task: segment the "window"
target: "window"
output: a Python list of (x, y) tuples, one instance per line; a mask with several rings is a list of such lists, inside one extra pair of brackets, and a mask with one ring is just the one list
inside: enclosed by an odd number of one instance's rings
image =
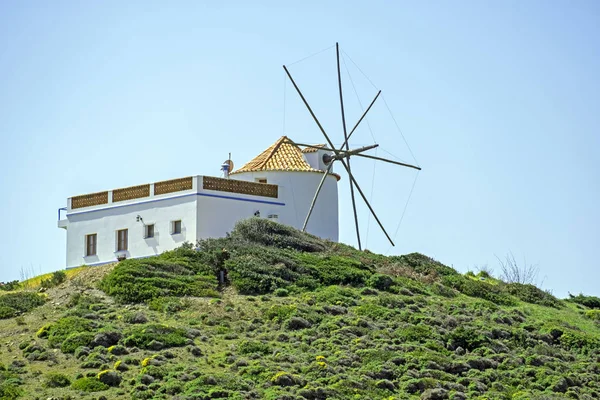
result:
[(177, 220), (172, 222), (172, 234), (180, 234), (181, 232), (181, 220)]
[(96, 255), (97, 243), (97, 234), (88, 234), (90, 235), (86, 235), (86, 251), (85, 255), (88, 256), (92, 256)]
[(145, 233), (144, 231), (145, 236), (143, 237), (148, 238), (153, 238), (154, 236), (154, 224), (148, 224), (150, 225), (145, 225)]
[(258, 178), (257, 177), (256, 182), (261, 183), (267, 184), (265, 183), (267, 183), (267, 179), (265, 178)]
[(117, 233), (117, 251), (126, 251), (128, 248), (128, 232), (127, 228), (122, 230), (118, 230)]

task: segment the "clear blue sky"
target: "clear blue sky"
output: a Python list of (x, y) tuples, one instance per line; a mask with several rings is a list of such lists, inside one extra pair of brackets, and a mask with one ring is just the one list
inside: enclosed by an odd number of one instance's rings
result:
[[(517, 260), (539, 265), (543, 287), (560, 296), (581, 292), (600, 295), (600, 209), (600, 5), (594, 1), (544, 1), (332, 2), (217, 2), (53, 2), (3, 1), (0, 5), (0, 205), (3, 227), (0, 231), (0, 280), (18, 279), (21, 267), (46, 272), (64, 267), (66, 232), (56, 227), (56, 212), (69, 196), (196, 174), (219, 175), (219, 166), (230, 151), (238, 167), (282, 136), (285, 104), (285, 133), (299, 142), (323, 142), (319, 132), (288, 85), (285, 93), (282, 67), (340, 41), (341, 47), (381, 90), (422, 168), (391, 254), (421, 251), (463, 272), (487, 264), (498, 271), (496, 258), (512, 250)], [(362, 185), (394, 235), (415, 175), (412, 170), (377, 165), (374, 173), (371, 161), (357, 161), (353, 164)], [(335, 88), (334, 53), (332, 49), (290, 67), (336, 143), (342, 134)], [(404, 160), (413, 160), (381, 101), (369, 119), (374, 137), (383, 149)], [(341, 240), (355, 244), (346, 177), (340, 183)], [(389, 247), (361, 206), (361, 226), (371, 250), (386, 253)], [(362, 102), (368, 103), (375, 90), (350, 64), (349, 69)], [(361, 114), (352, 86), (346, 81), (349, 125)], [(366, 123), (353, 139), (353, 145), (374, 143)]]

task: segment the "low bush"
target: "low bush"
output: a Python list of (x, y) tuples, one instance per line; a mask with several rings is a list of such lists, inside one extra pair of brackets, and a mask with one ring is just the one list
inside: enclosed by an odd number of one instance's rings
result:
[(389, 290), (394, 283), (393, 279), (390, 276), (381, 274), (373, 274), (367, 281), (367, 286), (380, 290), (385, 291)]
[(190, 301), (186, 299), (183, 299), (175, 297), (162, 297), (151, 300), (148, 304), (149, 308), (156, 311), (168, 313), (170, 314), (185, 310), (190, 306)]
[(6, 291), (10, 291), (17, 290), (19, 287), (20, 289), (20, 283), (18, 280), (14, 280), (14, 281), (0, 283), (0, 290)]
[(363, 286), (374, 272), (367, 266), (355, 259), (346, 257), (303, 253), (298, 253), (297, 258), (299, 262), (310, 274), (313, 278), (317, 280), (323, 285), (334, 285), (339, 284), (346, 285)]
[(44, 381), (43, 386), (49, 388), (68, 387), (71, 383), (69, 377), (63, 374), (59, 373), (51, 373), (46, 375)]
[(576, 351), (587, 352), (591, 350), (598, 350), (600, 347), (600, 339), (597, 338), (584, 333), (574, 332), (565, 332), (560, 338), (560, 344), (570, 350)]
[(61, 347), (61, 351), (64, 353), (69, 353), (73, 354), (79, 347), (84, 346), (89, 346), (94, 338), (95, 334), (90, 332), (77, 332), (70, 335), (62, 342)]
[(271, 348), (268, 344), (256, 341), (250, 341), (246, 340), (241, 342), (238, 348), (238, 352), (243, 355), (252, 354), (256, 353), (266, 355), (271, 352)]
[(152, 342), (160, 342), (164, 348), (184, 346), (187, 341), (186, 330), (184, 329), (155, 324), (149, 324), (147, 325), (140, 325), (129, 329), (123, 342), (124, 346), (131, 347), (150, 348)]
[(326, 246), (323, 240), (304, 232), (302, 232), (291, 227), (261, 218), (251, 218), (237, 223), (231, 234), (233, 240), (245, 241), (266, 246), (271, 246), (284, 249), (292, 249), (305, 252), (318, 252), (326, 250)]
[(489, 339), (478, 330), (474, 328), (470, 327), (462, 327), (462, 326), (455, 329), (448, 334), (447, 337), (448, 344), (451, 349), (455, 349), (461, 347), (466, 350), (472, 351), (480, 347), (489, 342)]
[(18, 385), (13, 382), (9, 381), (0, 382), (0, 399), (4, 399), (9, 400), (16, 399), (22, 396), (24, 392)]
[(595, 296), (588, 296), (581, 294), (575, 296), (569, 293), (569, 301), (585, 306), (589, 308), (600, 309), (600, 298)]
[(77, 390), (88, 392), (94, 392), (103, 391), (109, 389), (109, 386), (99, 381), (97, 377), (85, 377), (76, 380), (72, 383), (71, 388)]
[(122, 303), (135, 303), (144, 302), (163, 297), (197, 296), (202, 297), (218, 297), (217, 286), (217, 281), (211, 267), (202, 263), (197, 251), (187, 248), (181, 248), (165, 252), (159, 256), (143, 259), (128, 259), (121, 262), (108, 274), (101, 281), (99, 287)]
[(586, 317), (593, 320), (598, 321), (600, 321), (600, 310), (596, 309), (591, 309), (593, 310), (586, 310), (585, 313)]
[(11, 293), (0, 295), (0, 319), (12, 318), (29, 311), (45, 303), (44, 297), (32, 292), (18, 292), (16, 293)]
[(419, 253), (412, 253), (406, 255), (389, 257), (390, 261), (399, 263), (401, 265), (409, 267), (419, 274), (424, 275), (436, 275), (443, 276), (460, 275), (457, 271), (437, 261), (432, 258)]
[(57, 286), (65, 281), (66, 281), (67, 277), (66, 273), (63, 271), (55, 271), (50, 278), (41, 280), (40, 285), (41, 287), (46, 288), (51, 288)]
[(43, 327), (37, 332), (37, 336), (41, 338), (47, 338), (50, 345), (56, 347), (60, 346), (70, 335), (81, 333), (88, 333), (93, 331), (94, 323), (90, 320), (78, 317), (70, 316), (59, 319), (59, 320), (54, 323)]
[(542, 290), (531, 284), (511, 283), (505, 284), (505, 290), (510, 294), (526, 302), (550, 307), (559, 308), (561, 305), (560, 300), (555, 297), (551, 294), (543, 290)]
[(472, 279), (468, 277), (459, 274), (457, 275), (447, 275), (442, 278), (442, 283), (446, 286), (455, 289), (468, 296), (480, 298), (490, 301), (496, 304), (511, 306), (516, 305), (514, 298), (504, 291), (500, 285), (496, 285)]

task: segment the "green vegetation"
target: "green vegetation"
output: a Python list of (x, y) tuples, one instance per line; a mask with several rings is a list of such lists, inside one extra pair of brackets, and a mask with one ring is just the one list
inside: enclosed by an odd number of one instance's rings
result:
[(71, 386), (72, 389), (79, 390), (86, 392), (96, 392), (105, 390), (109, 388), (109, 386), (103, 383), (94, 377), (85, 377), (75, 380)]
[(57, 271), (53, 273), (49, 279), (45, 279), (41, 280), (40, 285), (44, 288), (49, 288), (57, 286), (62, 283), (67, 279), (67, 274), (63, 271)]
[(20, 287), (20, 283), (17, 279), (13, 281), (2, 283), (0, 285), (0, 290), (7, 291), (12, 291), (16, 290)]
[(0, 295), (0, 319), (12, 318), (22, 314), (40, 306), (45, 303), (44, 297), (35, 293), (29, 292), (18, 292), (16, 293), (11, 293)]
[(115, 297), (119, 301), (125, 303), (131, 303), (149, 301), (162, 297), (173, 296), (218, 296), (217, 287), (215, 276), (210, 267), (202, 263), (202, 257), (196, 252), (189, 248), (182, 248), (172, 251), (166, 252), (156, 257), (144, 259), (129, 259), (124, 261), (101, 281), (100, 287), (110, 295)]
[[(357, 250), (343, 244), (331, 243), (263, 219), (242, 221), (227, 238), (200, 241), (196, 250), (191, 245), (145, 260), (125, 260), (108, 269), (85, 287), (68, 279), (47, 291), (50, 301), (22, 313), (20, 321), (13, 317), (0, 321), (1, 332), (13, 332), (0, 352), (0, 398), (15, 398), (206, 399), (470, 399), (590, 399), (600, 397), (600, 309), (595, 297), (579, 295), (563, 301), (532, 285), (503, 282), (484, 273), (464, 275), (422, 254), (387, 257)], [(217, 284), (218, 271), (226, 271), (226, 285)]]

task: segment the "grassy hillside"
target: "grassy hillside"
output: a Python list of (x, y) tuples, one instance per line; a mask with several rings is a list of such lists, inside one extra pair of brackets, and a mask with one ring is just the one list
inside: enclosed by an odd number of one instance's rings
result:
[[(600, 397), (600, 298), (581, 296), (562, 301), (531, 285), (507, 284), (486, 275), (462, 274), (421, 254), (386, 257), (319, 239), (265, 220), (255, 219), (241, 222), (228, 238), (202, 241), (197, 249), (188, 246), (145, 260), (126, 260), (116, 265), (79, 269), (68, 276), (53, 275), (44, 278), (44, 293), (22, 288), (0, 296), (0, 398), (81, 399), (446, 399), (591, 399)], [(226, 271), (227, 284), (220, 286), (216, 278), (220, 270)]]

